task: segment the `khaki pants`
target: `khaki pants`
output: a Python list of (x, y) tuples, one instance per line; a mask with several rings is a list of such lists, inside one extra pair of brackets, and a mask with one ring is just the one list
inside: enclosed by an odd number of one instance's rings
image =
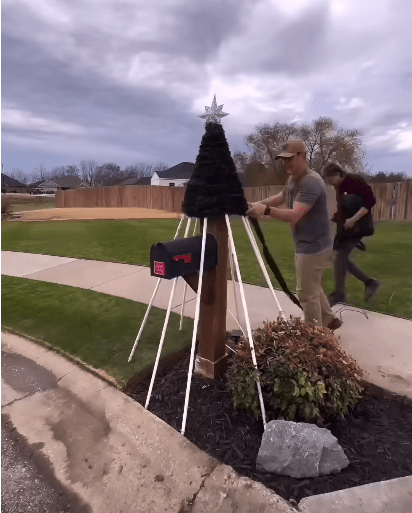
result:
[(295, 262), (297, 281), (297, 294), (303, 309), (305, 323), (309, 324), (323, 326), (325, 327), (336, 317), (331, 309), (322, 287), (324, 269), (327, 267), (332, 267), (332, 250), (319, 254), (313, 255), (295, 254)]

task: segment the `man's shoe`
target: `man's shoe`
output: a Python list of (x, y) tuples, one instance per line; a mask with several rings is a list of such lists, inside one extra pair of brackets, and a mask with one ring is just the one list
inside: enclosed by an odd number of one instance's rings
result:
[(365, 302), (368, 302), (374, 294), (375, 295), (378, 291), (380, 286), (380, 282), (377, 280), (371, 279), (366, 282), (365, 287)]
[(336, 330), (342, 326), (342, 322), (340, 319), (336, 318), (335, 318), (328, 324), (327, 328), (331, 330), (331, 331), (335, 331)]
[(336, 304), (345, 302), (346, 299), (344, 294), (338, 293), (333, 293), (335, 294), (331, 294), (328, 296), (330, 307), (332, 307), (336, 305)]

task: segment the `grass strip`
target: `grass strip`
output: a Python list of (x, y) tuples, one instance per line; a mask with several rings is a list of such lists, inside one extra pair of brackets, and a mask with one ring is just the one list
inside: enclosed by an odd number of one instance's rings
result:
[(54, 197), (46, 197), (34, 195), (30, 196), (25, 196), (8, 194), (7, 196), (1, 195), (1, 204), (10, 203), (13, 212), (51, 208), (56, 208), (56, 202)]
[[(129, 379), (153, 367), (159, 343), (166, 312), (153, 307), (131, 363), (127, 361), (148, 305), (92, 291), (61, 285), (21, 278), (2, 276), (2, 331), (10, 331), (40, 341), (93, 367), (104, 371), (115, 379), (121, 388)], [(170, 317), (162, 354), (162, 358), (173, 354), (190, 345), (193, 328), (193, 319), (185, 318), (182, 331), (179, 331), (179, 315), (173, 312)]]

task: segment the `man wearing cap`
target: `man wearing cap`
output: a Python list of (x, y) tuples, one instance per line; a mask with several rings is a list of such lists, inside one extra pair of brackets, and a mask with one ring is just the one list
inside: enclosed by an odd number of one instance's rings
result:
[[(321, 176), (309, 168), (306, 161), (306, 148), (302, 140), (290, 139), (282, 145), (281, 152), (276, 158), (282, 158), (289, 176), (286, 187), (281, 193), (251, 205), (247, 213), (251, 217), (267, 216), (285, 222), (290, 223), (295, 247), (295, 262), (297, 281), (297, 294), (303, 309), (305, 323), (327, 327), (332, 330), (338, 329), (342, 323), (334, 314), (324, 293), (322, 286), (324, 268), (331, 267), (332, 257), (332, 242), (325, 184)], [(276, 208), (285, 202), (287, 208)]]

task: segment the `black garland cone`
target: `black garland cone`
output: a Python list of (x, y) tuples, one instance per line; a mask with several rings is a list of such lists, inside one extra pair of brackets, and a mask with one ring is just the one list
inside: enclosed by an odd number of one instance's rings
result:
[(235, 165), (231, 156), (222, 124), (208, 122), (206, 126), (206, 130), (203, 136), (193, 172), (186, 188), (183, 205), (183, 211), (188, 217), (203, 218), (217, 218), (226, 215), (245, 215), (248, 207), (244, 194), (243, 188), (238, 176)]

